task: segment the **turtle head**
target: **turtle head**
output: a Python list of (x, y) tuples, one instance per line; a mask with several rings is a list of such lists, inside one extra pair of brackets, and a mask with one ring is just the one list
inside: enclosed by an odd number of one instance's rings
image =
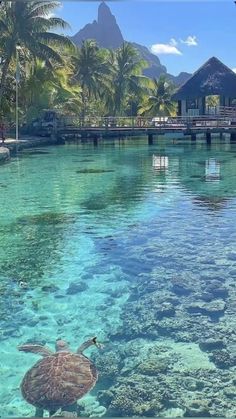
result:
[(69, 347), (68, 343), (60, 338), (59, 337), (56, 341), (55, 348), (57, 353), (58, 352), (64, 351), (68, 351), (70, 350)]

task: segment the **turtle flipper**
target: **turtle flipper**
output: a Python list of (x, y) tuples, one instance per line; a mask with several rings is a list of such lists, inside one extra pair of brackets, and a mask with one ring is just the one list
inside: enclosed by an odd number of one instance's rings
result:
[(50, 356), (54, 354), (53, 353), (49, 348), (42, 345), (36, 344), (27, 343), (20, 346), (18, 346), (18, 350), (20, 351), (34, 353), (38, 354), (44, 357)]

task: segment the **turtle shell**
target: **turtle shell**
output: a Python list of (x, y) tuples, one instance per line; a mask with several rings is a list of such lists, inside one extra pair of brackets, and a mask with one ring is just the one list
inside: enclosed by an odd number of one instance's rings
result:
[(81, 354), (76, 354), (68, 352), (58, 352), (39, 361), (25, 374), (21, 386), (22, 395), (28, 403), (47, 410), (56, 409), (66, 406), (75, 402), (92, 389), (96, 382), (98, 376), (96, 368), (90, 360)]

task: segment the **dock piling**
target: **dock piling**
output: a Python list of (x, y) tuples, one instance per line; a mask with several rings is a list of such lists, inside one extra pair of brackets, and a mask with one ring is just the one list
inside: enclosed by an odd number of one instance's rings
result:
[(149, 132), (148, 137), (148, 145), (153, 145), (153, 134), (150, 134)]
[(230, 137), (230, 143), (235, 143), (236, 141), (236, 132), (234, 131), (235, 132), (231, 132)]
[(211, 133), (208, 129), (206, 132), (206, 142), (207, 144), (211, 144)]
[(98, 145), (98, 136), (96, 135), (94, 135), (93, 141), (94, 147), (97, 147)]

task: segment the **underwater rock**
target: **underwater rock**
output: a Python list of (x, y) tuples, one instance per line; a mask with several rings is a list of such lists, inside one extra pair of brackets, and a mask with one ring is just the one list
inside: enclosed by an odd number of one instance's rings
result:
[(67, 324), (71, 324), (71, 320), (68, 316), (68, 318), (62, 317), (63, 318), (58, 318), (56, 321), (59, 326), (63, 326)]
[(215, 299), (214, 298), (214, 297), (212, 293), (208, 292), (203, 292), (202, 294), (198, 294), (197, 297), (201, 298), (204, 301), (209, 302)]
[(23, 345), (26, 344), (30, 343), (35, 344), (42, 345), (43, 347), (46, 343), (46, 340), (36, 336), (32, 336), (34, 337), (28, 339), (23, 343), (22, 343)]
[(211, 294), (215, 298), (220, 298), (224, 299), (228, 297), (228, 289), (224, 286), (221, 285), (223, 284), (219, 281), (215, 280), (213, 281), (211, 281), (211, 282), (205, 289), (206, 292)]
[(101, 380), (112, 380), (116, 377), (117, 377), (123, 366), (123, 364), (121, 356), (119, 352), (114, 350), (112, 351), (106, 352), (101, 354), (97, 353), (95, 353), (92, 357), (92, 359), (96, 365), (97, 368), (99, 372), (99, 376)]
[(229, 271), (229, 275), (235, 278), (236, 276), (236, 269), (232, 269)]
[(13, 337), (17, 337), (17, 338), (22, 336), (23, 334), (23, 332), (19, 329), (15, 330), (17, 329), (11, 328), (13, 329), (8, 329), (3, 331), (3, 333), (1, 337), (6, 338)]
[(114, 289), (109, 290), (108, 293), (111, 297), (112, 298), (118, 298), (122, 297), (125, 293), (128, 293), (128, 291), (127, 287), (123, 286), (125, 287), (121, 287)]
[(71, 295), (77, 294), (84, 291), (88, 289), (88, 285), (84, 282), (78, 283), (73, 283), (75, 282), (71, 283), (70, 284), (67, 290), (66, 289), (66, 294)]
[(96, 193), (98, 194), (93, 194), (87, 199), (81, 202), (81, 207), (82, 207), (90, 211), (95, 210), (101, 210), (106, 209), (109, 205), (109, 201), (104, 196), (104, 194)]
[(180, 296), (189, 296), (193, 290), (191, 288), (183, 279), (184, 278), (176, 278), (176, 277), (171, 279), (172, 286), (171, 291), (177, 295)]
[(197, 399), (195, 400), (191, 400), (186, 406), (186, 411), (184, 416), (195, 417), (209, 417), (211, 416), (209, 406), (209, 401), (207, 400), (201, 399)]
[(137, 385), (133, 386), (121, 384), (118, 388), (115, 389), (114, 395), (107, 412), (113, 416), (155, 416), (163, 407), (159, 399), (160, 395), (154, 391), (152, 393), (149, 389), (144, 389), (146, 383), (143, 383), (143, 387), (137, 383)]
[(228, 298), (229, 293), (227, 288), (222, 286), (223, 287), (215, 288), (215, 289), (211, 291), (214, 297), (216, 298), (220, 298), (224, 299)]
[(94, 396), (90, 395), (83, 399), (84, 400), (79, 400), (78, 405), (78, 416), (81, 417), (101, 417), (105, 415), (107, 410), (105, 406), (102, 406)]
[(109, 406), (112, 401), (113, 397), (113, 393), (112, 390), (108, 389), (109, 390), (102, 390), (98, 391), (97, 396), (98, 400), (103, 404), (107, 406)]
[(218, 318), (223, 315), (226, 308), (226, 303), (221, 299), (217, 299), (219, 300), (214, 300), (209, 302), (205, 302), (199, 301), (193, 302), (187, 305), (187, 311), (191, 314), (198, 314), (209, 315), (207, 316)]
[(58, 288), (57, 286), (53, 284), (48, 284), (50, 285), (45, 285), (41, 287), (41, 289), (43, 292), (52, 293), (53, 293), (59, 290), (59, 286)]
[(232, 399), (235, 399), (236, 397), (236, 386), (232, 385), (230, 386), (228, 386), (223, 389), (223, 390), (224, 396), (225, 394), (228, 398)]
[(156, 318), (160, 320), (164, 318), (165, 317), (171, 317), (175, 316), (175, 310), (174, 306), (170, 303), (167, 302), (157, 307), (156, 308)]
[(201, 381), (195, 379), (191, 377), (187, 377), (187, 378), (183, 380), (183, 384), (185, 388), (189, 391), (195, 391), (202, 390), (204, 386), (204, 383)]
[(214, 265), (216, 264), (215, 259), (211, 258), (201, 258), (201, 264), (210, 265)]
[(45, 314), (43, 314), (39, 316), (39, 320), (43, 321), (47, 321), (49, 318), (49, 316)]
[(166, 373), (168, 370), (170, 366), (170, 359), (167, 357), (163, 358), (159, 357), (155, 357), (153, 356), (148, 358), (142, 362), (137, 366), (137, 371), (141, 374), (152, 376), (152, 375), (156, 376), (159, 373)]
[(212, 353), (209, 357), (210, 360), (219, 368), (226, 369), (230, 367), (235, 365), (235, 359), (232, 358), (227, 350), (223, 349), (224, 350), (216, 350), (212, 351)]
[(39, 320), (41, 320), (39, 316), (39, 319), (35, 319), (29, 320), (27, 322), (27, 326), (30, 327), (35, 327), (39, 322)]
[(200, 341), (199, 344), (200, 349), (203, 351), (210, 351), (218, 349), (222, 349), (226, 346), (224, 342), (222, 340), (211, 338), (207, 339), (205, 339)]
[(134, 289), (131, 296), (136, 296), (136, 298), (129, 298), (126, 304), (124, 304), (121, 316), (123, 322), (122, 329), (123, 335), (127, 335), (130, 338), (145, 336), (157, 337), (161, 330), (167, 335), (167, 330), (163, 330), (167, 327), (170, 332), (182, 327), (182, 317), (176, 318), (175, 314), (176, 310), (176, 306), (178, 306), (179, 302), (177, 298), (172, 295), (169, 291), (157, 291), (139, 296)]
[(227, 254), (227, 259), (229, 260), (236, 261), (236, 253), (235, 252), (231, 252)]
[(219, 315), (223, 315), (226, 308), (226, 303), (222, 299), (218, 299), (208, 303), (205, 303), (204, 308), (205, 312), (210, 315), (218, 314)]
[(192, 291), (191, 290), (191, 289), (186, 286), (182, 284), (180, 284), (174, 283), (176, 284), (173, 284), (171, 291), (177, 295), (180, 296), (186, 296), (190, 295)]
[(71, 222), (73, 217), (66, 215), (68, 214), (53, 212), (44, 212), (46, 213), (42, 213), (34, 215), (29, 215), (25, 217), (18, 217), (17, 221), (19, 225), (20, 224), (26, 225), (46, 224), (53, 224), (51, 225), (63, 224), (67, 222)]
[(146, 297), (147, 293), (151, 293), (157, 291), (160, 287), (160, 283), (158, 280), (154, 280), (150, 279), (149, 273), (143, 273), (138, 275), (138, 285), (136, 284), (130, 287), (131, 292), (130, 294), (129, 301), (134, 301), (138, 298), (142, 296), (142, 295)]

